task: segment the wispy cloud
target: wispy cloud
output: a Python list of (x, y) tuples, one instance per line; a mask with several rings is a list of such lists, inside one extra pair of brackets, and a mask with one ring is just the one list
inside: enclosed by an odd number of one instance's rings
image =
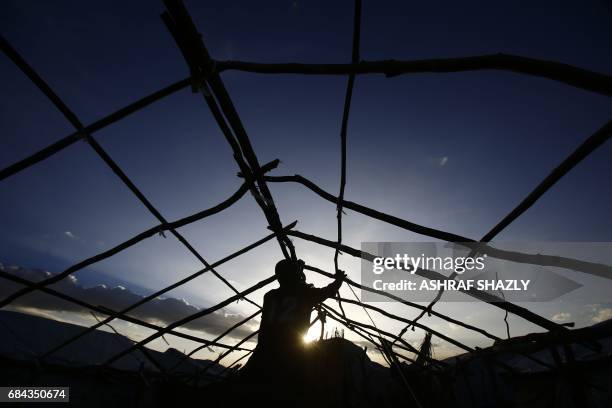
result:
[(444, 156), (440, 158), (439, 163), (440, 166), (445, 166), (448, 161), (448, 156)]
[(568, 321), (571, 317), (571, 313), (561, 312), (552, 316), (552, 320), (559, 323)]
[(602, 322), (607, 320), (612, 319), (612, 308), (602, 308), (604, 309), (597, 310), (595, 315), (592, 317), (592, 321), (596, 323)]
[(64, 234), (66, 236), (69, 238), (73, 239), (77, 239), (77, 236), (75, 235), (70, 231), (65, 231)]

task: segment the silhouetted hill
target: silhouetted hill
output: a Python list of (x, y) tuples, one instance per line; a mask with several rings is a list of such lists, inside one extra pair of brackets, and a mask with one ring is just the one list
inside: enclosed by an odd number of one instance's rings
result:
[[(78, 334), (85, 329), (81, 326), (62, 322), (32, 315), (10, 311), (0, 311), (0, 355), (17, 360), (32, 360), (68, 339)], [(127, 337), (106, 331), (96, 330), (82, 337), (50, 356), (45, 361), (52, 364), (75, 366), (93, 366), (104, 363), (109, 358), (131, 346), (133, 342)], [(181, 361), (185, 360), (175, 370), (180, 373), (194, 373), (197, 369), (210, 364), (210, 360), (184, 359), (184, 354), (177, 350), (171, 348), (164, 352), (148, 349), (149, 354), (165, 369), (172, 368)], [(140, 369), (157, 370), (153, 364), (138, 350), (113, 363), (112, 368), (135, 371)], [(216, 364), (207, 371), (212, 374), (219, 373), (224, 367)]]
[[(261, 406), (338, 407), (391, 407), (401, 405), (405, 406), (406, 391), (394, 377), (390, 369), (370, 360), (364, 349), (341, 337), (336, 337), (311, 343), (306, 346), (306, 364), (299, 364), (303, 371), (296, 373), (273, 372), (271, 376), (267, 372), (265, 381), (260, 381), (257, 375), (243, 378), (240, 371), (226, 381), (209, 385), (203, 391), (211, 405), (231, 407), (241, 407), (246, 405)], [(274, 355), (269, 363), (272, 371), (276, 370)], [(169, 401), (176, 392), (167, 395)], [(194, 401), (184, 400), (186, 405)]]

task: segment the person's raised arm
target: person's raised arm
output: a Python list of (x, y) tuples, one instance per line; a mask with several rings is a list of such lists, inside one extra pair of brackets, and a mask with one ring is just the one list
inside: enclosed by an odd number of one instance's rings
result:
[(317, 289), (314, 289), (315, 303), (319, 303), (331, 297), (335, 296), (342, 284), (346, 275), (345, 271), (338, 270), (335, 275), (335, 280), (331, 283), (325, 287)]

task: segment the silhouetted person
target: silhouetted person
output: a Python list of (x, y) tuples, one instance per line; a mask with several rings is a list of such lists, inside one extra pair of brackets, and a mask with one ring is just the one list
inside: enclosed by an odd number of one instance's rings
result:
[(305, 350), (303, 338), (309, 328), (311, 312), (317, 304), (335, 295), (340, 287), (345, 276), (344, 272), (337, 273), (335, 281), (323, 288), (316, 288), (312, 285), (306, 283), (303, 270), (304, 262), (300, 260), (285, 260), (278, 262), (275, 268), (275, 274), (281, 287), (269, 291), (264, 297), (262, 316), (258, 338), (258, 344), (252, 356), (243, 370), (244, 378), (249, 381), (293, 384), (302, 380), (306, 370), (305, 361)]

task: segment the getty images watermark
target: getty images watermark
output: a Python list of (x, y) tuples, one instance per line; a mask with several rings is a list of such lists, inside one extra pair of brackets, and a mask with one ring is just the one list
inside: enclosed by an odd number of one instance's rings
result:
[(379, 302), (399, 300), (430, 301), (440, 290), (445, 291), (441, 301), (477, 301), (485, 299), (492, 301), (533, 302), (550, 301), (592, 284), (592, 276), (604, 278), (601, 284), (612, 285), (612, 243), (606, 242), (588, 243), (548, 242), (459, 243), (415, 242), (363, 242), (361, 246), (362, 253), (361, 270), (361, 283), (374, 291), (362, 291), (362, 300), (368, 302)]

